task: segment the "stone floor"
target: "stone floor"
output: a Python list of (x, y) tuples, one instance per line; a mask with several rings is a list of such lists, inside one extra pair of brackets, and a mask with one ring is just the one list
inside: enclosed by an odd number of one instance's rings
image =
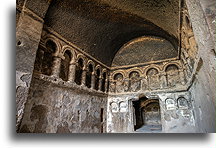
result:
[(162, 131), (162, 125), (143, 125), (143, 126), (136, 130), (135, 133), (161, 133)]

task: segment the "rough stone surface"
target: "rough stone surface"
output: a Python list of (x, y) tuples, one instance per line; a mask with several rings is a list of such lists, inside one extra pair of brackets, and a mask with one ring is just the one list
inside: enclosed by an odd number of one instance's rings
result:
[[(215, 63), (216, 57), (214, 44), (215, 4), (212, 0), (184, 0), (180, 1), (158, 0), (124, 0), (120, 2), (112, 0), (70, 0), (60, 1), (40, 0), (36, 1), (30, 0), (17, 0), (16, 19), (16, 47), (16, 100), (17, 108), (16, 121), (17, 132), (24, 133), (153, 133), (208, 133), (215, 132)], [(146, 37), (151, 38), (147, 43), (143, 41)], [(161, 44), (157, 40), (164, 41)]]
[[(106, 121), (106, 96), (94, 94), (88, 94), (88, 92), (78, 90), (75, 88), (64, 88), (52, 83), (42, 80), (43, 79), (34, 78), (32, 84), (29, 97), (25, 108), (25, 114), (22, 121), (21, 127), (19, 132), (49, 133), (101, 133), (101, 129), (104, 128), (103, 132), (105, 132), (105, 124), (101, 128), (102, 123)], [(102, 115), (101, 114), (101, 107), (104, 111)], [(101, 121), (101, 115), (103, 117), (103, 121)]]
[(17, 130), (23, 115), (24, 105), (26, 101), (27, 98), (34, 66), (34, 64), (36, 53), (40, 39), (43, 24), (40, 22), (27, 15), (28, 14), (21, 12), (23, 13), (18, 13), (19, 17), (16, 19), (20, 19), (17, 21), (16, 32), (16, 83), (16, 88), (17, 116), (17, 122), (16, 124)]
[(140, 37), (129, 42), (124, 45), (116, 54), (114, 58), (112, 63), (112, 67), (119, 66), (131, 65), (140, 63), (157, 62), (163, 60), (167, 60), (173, 58), (177, 58), (178, 54), (178, 49), (174, 49), (176, 48), (168, 41), (162, 38), (150, 36), (143, 36), (145, 37)]
[(215, 40), (215, 33), (216, 35), (215, 27), (216, 23), (215, 19), (215, 15), (216, 7), (215, 8), (216, 2), (213, 0), (200, 0), (200, 3), (202, 7), (205, 17), (209, 27), (210, 31), (212, 35), (212, 39)]
[[(154, 99), (159, 100), (160, 108), (160, 114), (161, 118), (162, 130), (161, 132), (166, 133), (192, 133), (196, 132), (195, 128), (196, 130), (194, 115), (194, 109), (192, 103), (192, 99), (189, 92), (169, 93), (163, 92), (165, 93), (148, 93), (148, 97), (147, 95), (148, 101), (150, 101)], [(133, 110), (133, 101), (139, 100), (140, 98), (139, 94), (132, 94), (128, 95), (117, 95), (109, 96), (108, 99), (108, 105), (107, 128), (107, 132), (114, 133), (125, 133), (129, 132), (131, 133), (136, 132), (134, 125), (136, 125), (138, 121), (135, 121), (136, 117)], [(168, 103), (167, 103), (166, 99), (172, 99), (174, 103), (172, 108), (167, 108)], [(182, 103), (182, 102), (178, 100), (180, 97), (184, 98), (187, 103), (183, 108), (180, 104)], [(125, 101), (126, 106), (123, 107), (126, 108), (122, 111), (121, 109), (122, 107), (120, 104)], [(143, 129), (139, 129), (138, 132), (140, 132), (140, 130), (144, 132), (150, 132), (148, 131), (149, 130), (145, 131)], [(147, 125), (156, 125), (151, 123), (152, 124), (144, 123)]]
[[(53, 1), (50, 6), (45, 19), (45, 24), (53, 29), (69, 41), (73, 43), (102, 62), (110, 66), (115, 54), (124, 44), (133, 39), (145, 35), (150, 35), (161, 36), (177, 45), (178, 41), (177, 40), (178, 36), (177, 32), (178, 24), (178, 0), (168, 1), (164, 0), (150, 1), (137, 1), (125, 0), (120, 3), (116, 1), (100, 1), (96, 0), (92, 1), (88, 0), (65, 0), (63, 1)], [(106, 53), (106, 56), (101, 56), (102, 53)], [(149, 21), (148, 19), (153, 20), (155, 21)]]
[(214, 49), (215, 51), (215, 46), (214, 42), (211, 37), (207, 22), (204, 20), (205, 16), (202, 8), (199, 1), (195, 0), (191, 1), (186, 1), (188, 6), (188, 8), (191, 18), (191, 20), (196, 40), (199, 48), (198, 52), (198, 56), (202, 58), (203, 62), (204, 61), (202, 66), (196, 73), (195, 80), (190, 90), (191, 92), (194, 96), (195, 100), (196, 112), (195, 111), (197, 121), (196, 121), (198, 125), (197, 132), (216, 132), (215, 125), (215, 71), (215, 66), (216, 61), (215, 54)]

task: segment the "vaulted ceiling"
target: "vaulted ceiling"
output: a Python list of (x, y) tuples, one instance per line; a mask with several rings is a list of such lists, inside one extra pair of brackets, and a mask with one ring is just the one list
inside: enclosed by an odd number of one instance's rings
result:
[[(111, 66), (113, 58), (120, 48), (126, 43), (135, 38), (147, 35), (162, 37), (171, 42), (177, 51), (178, 42), (179, 6), (178, 0), (107, 0), (53, 0), (49, 8), (45, 18), (45, 24), (50, 27), (69, 41), (73, 43), (108, 66)], [(153, 56), (148, 52), (149, 56)], [(175, 56), (178, 55), (171, 54)]]

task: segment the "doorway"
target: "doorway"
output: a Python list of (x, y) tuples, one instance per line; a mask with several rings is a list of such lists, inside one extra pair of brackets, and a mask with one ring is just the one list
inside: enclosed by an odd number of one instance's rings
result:
[(159, 100), (157, 99), (149, 99), (145, 97), (143, 97), (138, 100), (139, 101), (133, 101), (134, 121), (134, 131), (138, 132), (149, 133), (158, 133), (162, 131), (161, 118), (161, 114)]

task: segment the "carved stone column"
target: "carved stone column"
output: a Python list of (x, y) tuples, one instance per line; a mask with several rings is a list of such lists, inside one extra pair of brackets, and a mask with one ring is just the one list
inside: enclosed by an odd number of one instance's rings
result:
[(61, 58), (57, 56), (54, 56), (52, 68), (52, 72), (51, 75), (55, 77), (59, 77), (61, 62)]
[(75, 81), (76, 65), (75, 61), (73, 64), (72, 62), (69, 66), (68, 79), (68, 81), (73, 82)]
[(180, 69), (179, 72), (180, 81), (182, 85), (185, 85), (186, 84), (186, 80), (184, 72), (184, 69)]
[(91, 77), (91, 89), (95, 89), (95, 74), (96, 73), (92, 72)]
[(147, 76), (143, 77), (141, 79), (141, 89), (144, 91), (149, 90), (148, 80)]
[(191, 75), (191, 71), (189, 66), (186, 62), (184, 66), (185, 67), (185, 71), (187, 79), (190, 79)]
[(161, 88), (167, 88), (168, 85), (167, 84), (166, 72), (162, 72), (164, 73), (160, 73), (160, 80)]
[(129, 78), (125, 78), (124, 81), (124, 85), (123, 83), (124, 88), (124, 92), (128, 92), (130, 90), (129, 87), (129, 80), (130, 82)]
[(82, 76), (81, 85), (85, 86), (86, 84), (86, 68), (84, 67), (82, 72)]
[(114, 81), (112, 80), (111, 79), (109, 86), (109, 92), (114, 93), (116, 92), (116, 85)]
[(106, 79), (105, 82), (105, 93), (109, 92), (108, 91), (108, 79)]

